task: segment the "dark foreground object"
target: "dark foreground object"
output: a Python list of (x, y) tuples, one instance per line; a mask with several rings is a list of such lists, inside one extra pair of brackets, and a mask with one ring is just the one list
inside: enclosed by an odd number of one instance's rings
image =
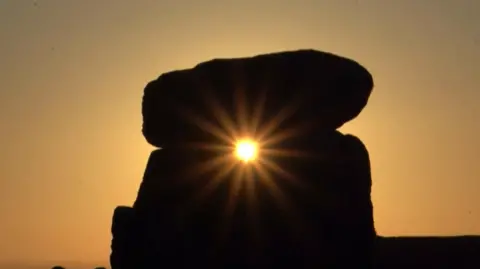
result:
[[(217, 187), (205, 192), (222, 165), (210, 173), (198, 175), (194, 167), (213, 157), (210, 153), (186, 154), (168, 149), (152, 151), (134, 207), (118, 207), (115, 211), (112, 228), (113, 234), (111, 264), (113, 269), (128, 268), (263, 268), (372, 268), (374, 244), (376, 236), (373, 220), (373, 209), (370, 197), (371, 183), (369, 156), (364, 144), (356, 137), (333, 131), (319, 134), (315, 140), (296, 144), (296, 148), (311, 153), (310, 158), (270, 158), (293, 176), (286, 178), (279, 174), (269, 180), (251, 170), (253, 176), (237, 181), (233, 175), (228, 175), (221, 179)], [(238, 164), (234, 172), (249, 169), (248, 165)], [(275, 188), (267, 182), (275, 182)]]
[[(115, 269), (196, 268), (325, 268), (329, 269), (408, 268), (478, 268), (479, 247), (470, 241), (447, 246), (433, 239), (435, 247), (421, 245), (427, 241), (411, 244), (404, 240), (393, 240), (377, 237), (374, 227), (369, 154), (363, 143), (356, 136), (340, 134), (336, 129), (357, 116), (366, 105), (373, 86), (372, 76), (364, 67), (352, 60), (320, 51), (302, 50), (237, 59), (218, 59), (202, 63), (191, 69), (165, 73), (145, 87), (142, 107), (144, 136), (150, 144), (164, 149), (152, 151), (134, 207), (117, 207), (113, 215), (111, 266)], [(227, 129), (233, 128), (237, 134), (257, 137), (256, 127), (262, 128), (271, 120), (280, 122), (279, 131), (298, 130), (297, 126), (309, 126), (299, 133), (275, 145), (305, 153), (302, 157), (267, 157), (274, 165), (263, 164), (259, 170), (231, 159), (212, 168), (207, 164), (224, 153), (217, 151), (203, 151), (190, 146), (189, 142), (218, 144), (222, 137), (215, 130), (218, 126), (232, 136)], [(448, 248), (463, 248), (462, 255), (452, 255)], [(271, 178), (265, 171), (270, 170)], [(263, 113), (257, 114), (259, 107)]]
[[(163, 74), (145, 87), (142, 107), (143, 121), (143, 133), (147, 141), (154, 146), (162, 148), (192, 140), (209, 140), (207, 125), (198, 123), (198, 116), (216, 125), (215, 117), (221, 117), (220, 122), (226, 120), (217, 109), (222, 108), (232, 119), (233, 127), (238, 128), (245, 125), (251, 129), (251, 120), (256, 117), (253, 111), (263, 106), (263, 114), (260, 121), (273, 118), (286, 108), (291, 115), (283, 121), (284, 125), (304, 123), (314, 125), (316, 129), (334, 130), (356, 117), (366, 105), (373, 87), (372, 75), (362, 66), (353, 60), (325, 52), (310, 50), (298, 50), (260, 55), (247, 58), (225, 59), (216, 59), (201, 63), (191, 69), (179, 70)], [(241, 116), (246, 116), (248, 122), (242, 122)]]
[[(149, 143), (162, 149), (151, 153), (142, 183), (133, 207), (120, 207), (115, 210), (112, 228), (113, 235), (111, 261), (112, 269), (194, 268), (372, 268), (376, 234), (373, 221), (373, 209), (370, 197), (371, 183), (369, 154), (362, 142), (356, 137), (339, 133), (336, 129), (357, 116), (366, 105), (373, 87), (373, 77), (364, 67), (352, 60), (325, 52), (310, 50), (300, 50), (233, 59), (216, 59), (199, 64), (193, 68), (165, 73), (145, 87), (142, 107), (144, 136)], [(230, 152), (204, 151), (191, 146), (190, 142), (214, 145), (245, 135), (266, 142), (260, 134), (275, 124), (279, 135), (286, 135), (273, 149), (288, 149), (303, 153), (300, 157), (268, 156), (260, 167), (230, 158), (214, 167), (210, 167), (212, 160)], [(287, 135), (292, 129), (296, 135)]]
[(473, 269), (480, 268), (480, 236), (461, 236), (439, 237), (424, 237), (377, 237), (376, 250), (375, 249), (376, 268), (381, 269), (402, 269), (406, 268), (417, 269), (422, 269), (426, 268), (433, 269)]

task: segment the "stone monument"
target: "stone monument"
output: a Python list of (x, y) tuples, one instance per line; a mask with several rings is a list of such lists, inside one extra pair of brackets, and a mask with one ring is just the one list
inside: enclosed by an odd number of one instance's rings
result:
[[(368, 151), (360, 139), (352, 135), (340, 133), (337, 129), (347, 122), (356, 118), (366, 105), (374, 85), (372, 76), (363, 66), (353, 60), (329, 53), (312, 50), (299, 50), (265, 54), (246, 58), (216, 59), (201, 63), (190, 69), (167, 72), (146, 85), (142, 104), (143, 124), (142, 132), (148, 142), (158, 148), (151, 153), (134, 206), (117, 206), (113, 215), (111, 269), (204, 268), (372, 268), (374, 243), (376, 237), (370, 193), (372, 184)], [(254, 159), (247, 161), (236, 159), (235, 144), (245, 137), (255, 142), (257, 151)]]

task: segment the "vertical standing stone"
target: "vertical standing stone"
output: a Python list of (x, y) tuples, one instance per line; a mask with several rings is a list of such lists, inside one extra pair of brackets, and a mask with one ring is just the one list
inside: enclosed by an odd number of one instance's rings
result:
[[(310, 153), (308, 158), (299, 158), (295, 160), (288, 158), (277, 158), (278, 165), (293, 174), (300, 188), (288, 184), (280, 178), (276, 180), (290, 198), (297, 220), (303, 232), (298, 241), (305, 250), (309, 266), (320, 262), (326, 268), (371, 268), (373, 260), (373, 246), (376, 235), (373, 219), (373, 208), (370, 195), (372, 184), (368, 151), (359, 139), (351, 135), (344, 135), (336, 131), (324, 131), (292, 143), (288, 146), (303, 150)], [(278, 246), (274, 251), (281, 252), (286, 250), (285, 246)], [(278, 216), (271, 216), (278, 222), (284, 221)]]

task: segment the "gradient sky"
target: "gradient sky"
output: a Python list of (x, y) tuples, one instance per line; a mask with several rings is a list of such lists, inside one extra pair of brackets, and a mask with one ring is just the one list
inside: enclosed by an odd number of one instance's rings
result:
[(68, 260), (87, 261), (107, 261), (110, 250), (110, 224), (114, 207), (123, 204), (132, 205), (151, 149), (141, 134), (141, 101), (143, 86), (161, 73), (190, 66), (215, 57), (236, 57), (289, 49), (311, 48), (333, 52), (358, 60), (373, 73), (376, 85), (368, 105), (359, 117), (341, 129), (361, 138), (369, 149), (372, 163), (374, 213), (378, 232), (383, 235), (437, 235), (480, 234), (480, 143), (477, 139), (480, 129), (480, 1), (474, 0), (299, 0), (245, 1), (181, 0), (85, 0), (81, 1), (65, 0), (0, 0), (0, 114), (2, 151), (0, 157), (0, 261), (13, 260), (31, 262)]

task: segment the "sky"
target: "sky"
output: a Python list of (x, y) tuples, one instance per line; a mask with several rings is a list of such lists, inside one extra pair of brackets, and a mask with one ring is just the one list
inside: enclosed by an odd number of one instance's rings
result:
[(147, 160), (152, 149), (141, 135), (141, 100), (144, 86), (162, 73), (176, 69), (188, 68), (202, 61), (220, 57), (240, 57), (276, 51), (310, 48), (332, 52), (357, 60), (374, 75), (375, 86), (368, 104), (359, 117), (343, 127), (341, 131), (359, 136), (369, 149), (373, 180), (372, 193), (376, 230), (384, 236), (480, 234), (480, 143), (477, 139), (480, 129), (480, 105), (480, 1), (472, 0), (263, 0), (226, 1), (168, 0), (109, 1), (105, 0), (0, 0), (0, 137), (2, 146), (0, 160), (0, 262), (19, 261), (30, 263), (56, 261), (106, 262), (110, 251), (110, 228), (113, 209), (118, 205), (133, 205)]

